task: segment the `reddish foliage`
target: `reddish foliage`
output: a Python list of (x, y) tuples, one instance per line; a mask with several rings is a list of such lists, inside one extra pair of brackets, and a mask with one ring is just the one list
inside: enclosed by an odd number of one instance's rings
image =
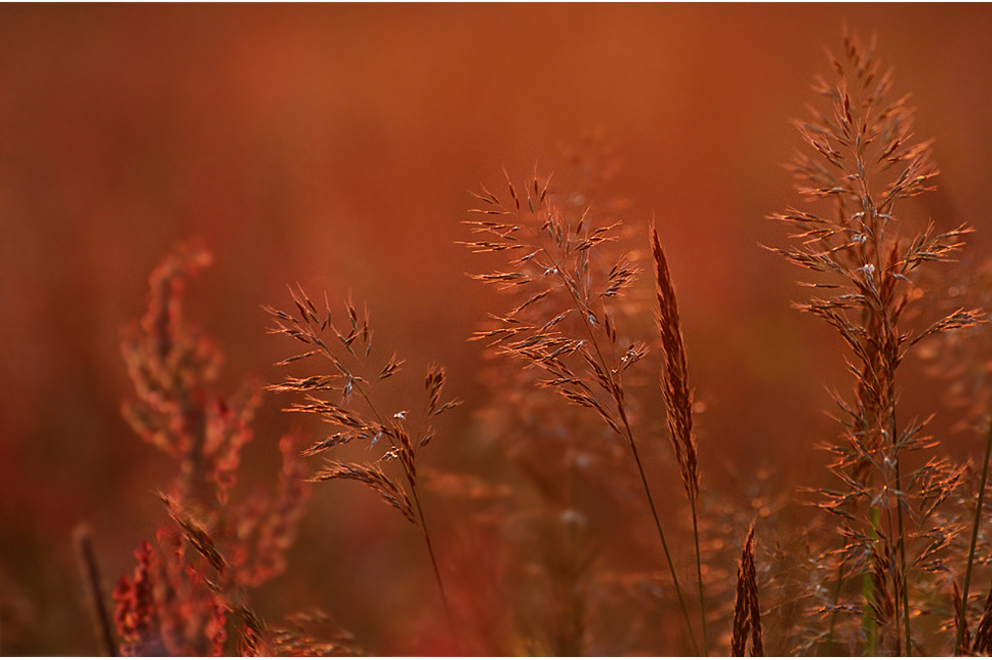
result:
[[(123, 576), (114, 592), (117, 608), (115, 620), (124, 643), (121, 651), (130, 655), (222, 655), (226, 638), (226, 610), (245, 611), (243, 591), (284, 572), (284, 553), (292, 546), (302, 508), (310, 493), (293, 436), (284, 436), (279, 444), (284, 464), (274, 497), (255, 490), (241, 502), (229, 502), (242, 447), (252, 438), (250, 423), (261, 396), (258, 385), (250, 385), (228, 400), (211, 390), (222, 356), (212, 341), (189, 328), (182, 319), (182, 297), (186, 280), (211, 260), (206, 250), (181, 246), (167, 256), (151, 276), (150, 307), (140, 323), (127, 329), (122, 347), (138, 397), (124, 407), (125, 415), (142, 438), (179, 460), (180, 473), (164, 498), (181, 530), (166, 526), (159, 531), (159, 553), (146, 542), (136, 553), (139, 562), (132, 577)], [(203, 558), (187, 551), (191, 546), (202, 554), (217, 573), (215, 580), (206, 579)], [(257, 636), (260, 626), (245, 626)]]

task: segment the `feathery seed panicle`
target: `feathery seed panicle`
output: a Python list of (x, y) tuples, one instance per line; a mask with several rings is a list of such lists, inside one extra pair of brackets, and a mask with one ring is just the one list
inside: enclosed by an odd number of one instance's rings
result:
[[(903, 453), (932, 446), (922, 434), (923, 423), (911, 423), (901, 431), (897, 426), (896, 372), (911, 347), (930, 335), (972, 325), (982, 320), (979, 310), (957, 310), (921, 330), (909, 331), (906, 311), (924, 292), (914, 283), (920, 268), (928, 263), (948, 261), (963, 245), (961, 238), (971, 230), (965, 226), (938, 233), (931, 222), (923, 231), (914, 233), (895, 215), (897, 203), (932, 189), (937, 170), (930, 159), (931, 142), (913, 143), (911, 130), (913, 115), (907, 96), (890, 102), (891, 69), (883, 72), (874, 55), (874, 40), (866, 47), (845, 34), (843, 57), (829, 56), (838, 80), (832, 84), (818, 77), (812, 89), (825, 99), (830, 111), (811, 108), (812, 120), (795, 123), (814, 156), (798, 154), (791, 165), (801, 193), (812, 202), (829, 202), (834, 212), (790, 210), (771, 216), (792, 228), (793, 247), (774, 250), (795, 264), (819, 274), (816, 282), (806, 285), (821, 293), (798, 307), (825, 320), (839, 333), (855, 360), (850, 366), (856, 380), (853, 400), (834, 394), (842, 413), (843, 441), (830, 448), (836, 459), (829, 467), (845, 487), (840, 491), (820, 490), (820, 507), (842, 517), (848, 544), (836, 569), (839, 576), (854, 569), (871, 577), (866, 588), (845, 590), (840, 576), (835, 589), (839, 599), (860, 599), (871, 612), (875, 624), (893, 624), (892, 649), (897, 653), (913, 653), (909, 589), (914, 572), (933, 563), (934, 548), (943, 548), (948, 529), (924, 527), (927, 516), (905, 520), (913, 500), (933, 498), (916, 490), (925, 480), (922, 473), (909, 474), (909, 488), (904, 490), (900, 459)], [(864, 624), (870, 649), (884, 631)], [(921, 550), (912, 542), (929, 538)], [(838, 600), (833, 611), (843, 611)]]
[(312, 477), (312, 481), (327, 481), (337, 479), (344, 479), (357, 481), (368, 486), (378, 493), (384, 500), (397, 509), (413, 524), (420, 526), (409, 498), (402, 486), (390, 479), (378, 467), (344, 463), (328, 460), (324, 467)]
[[(367, 441), (373, 450), (380, 440), (387, 440), (379, 448), (377, 462), (399, 459), (410, 488), (415, 488), (416, 476), (415, 462), (417, 450), (429, 442), (435, 432), (428, 420), (461, 403), (457, 399), (441, 404), (446, 372), (437, 365), (429, 366), (425, 380), (426, 397), (420, 425), (414, 435), (406, 426), (407, 414), (403, 410), (390, 415), (380, 411), (373, 400), (374, 385), (399, 373), (405, 361), (393, 354), (382, 367), (375, 369), (369, 364), (371, 331), (367, 309), (361, 318), (350, 299), (345, 306), (350, 328), (344, 333), (335, 326), (325, 297), (325, 309), (318, 315), (316, 306), (300, 288), (290, 290), (298, 315), (268, 307), (264, 308), (277, 324), (272, 333), (285, 335), (313, 348), (279, 363), (285, 365), (318, 357), (324, 358), (332, 367), (332, 373), (299, 377), (287, 376), (279, 383), (268, 386), (271, 391), (303, 394), (303, 402), (293, 402), (287, 411), (317, 414), (338, 430), (310, 446), (302, 455), (311, 456), (353, 441)], [(313, 479), (320, 481), (342, 478), (361, 481), (383, 495), (409, 519), (419, 525), (404, 489), (375, 466), (347, 465), (333, 461)], [(337, 354), (323, 337), (334, 335), (345, 355)], [(323, 393), (338, 394), (338, 403), (323, 397)]]
[[(568, 290), (558, 277), (558, 272), (575, 273), (557, 246), (564, 233), (553, 236), (543, 229), (545, 206), (553, 205), (569, 217), (568, 232), (610, 232), (619, 237), (621, 229), (601, 211), (586, 183), (601, 170), (595, 165), (583, 168), (583, 182), (568, 191), (555, 192), (538, 173), (524, 185), (507, 186), (506, 207), (498, 212), (499, 197), (487, 189), (476, 195), (487, 221), (499, 221), (495, 231), (511, 229), (524, 245), (517, 251), (518, 261), (479, 278), (512, 296), (511, 311), (489, 316), (495, 322), (475, 337), (496, 347), (489, 353), (513, 356), (513, 362), (493, 361), (484, 380), (494, 400), (484, 412), (484, 427), (520, 478), (518, 503), (502, 523), (511, 552), (509, 587), (520, 633), (530, 641), (532, 653), (574, 656), (606, 649), (641, 649), (635, 630), (653, 629), (649, 621), (657, 607), (617, 610), (616, 598), (639, 604), (643, 597), (634, 580), (617, 580), (600, 559), (606, 552), (596, 539), (623, 530), (596, 519), (604, 500), (622, 510), (639, 494), (624, 477), (624, 447), (608, 441), (613, 433), (626, 437), (607, 391), (611, 377), (597, 360), (577, 355), (576, 347), (590, 344)], [(574, 235), (571, 244), (588, 251), (588, 277), (611, 284), (602, 291), (612, 308), (632, 278), (632, 269), (604, 254), (617, 244), (613, 240), (590, 246)], [(612, 309), (604, 313), (595, 305), (589, 310), (602, 327), (593, 327), (601, 347), (623, 343), (627, 352), (607, 355), (623, 371), (643, 357), (643, 349), (618, 335)], [(497, 261), (514, 259), (513, 252), (490, 235), (468, 245), (475, 250), (488, 242)], [(530, 358), (541, 358), (532, 348), (546, 347), (546, 367), (535, 367)], [(675, 594), (666, 588), (656, 606), (671, 606)], [(588, 411), (607, 421), (602, 427), (588, 423)], [(505, 351), (505, 343), (521, 341), (518, 354)], [(608, 214), (619, 209), (615, 200), (601, 205)], [(504, 210), (510, 214), (498, 219), (491, 217)], [(538, 240), (555, 254), (543, 253)]]
[(501, 220), (473, 220), (465, 222), (473, 233), (488, 235), (492, 240), (463, 242), (472, 252), (517, 251), (526, 253), (509, 261), (510, 270), (471, 276), (475, 279), (497, 285), (501, 290), (520, 289), (521, 302), (505, 315), (493, 315), (494, 327), (474, 334), (474, 339), (487, 340), (503, 354), (517, 358), (547, 374), (540, 384), (554, 390), (571, 402), (594, 411), (613, 429), (623, 436), (620, 406), (623, 396), (622, 372), (643, 357), (645, 349), (640, 343), (621, 347), (617, 341), (612, 310), (607, 300), (621, 294), (632, 282), (637, 269), (622, 258), (607, 268), (593, 251), (601, 243), (616, 240), (616, 224), (594, 228), (587, 210), (574, 219), (547, 193), (550, 179), (542, 183), (536, 175), (526, 188), (525, 205), (507, 176), (511, 205), (505, 205), (489, 190), (474, 196), (487, 205), (471, 212), (499, 216)]
[[(433, 418), (461, 403), (456, 399), (441, 403), (446, 376), (443, 368), (433, 364), (428, 367), (425, 379), (425, 401), (418, 428), (413, 432), (405, 410), (389, 414), (381, 411), (374, 394), (374, 387), (398, 374), (404, 362), (394, 354), (379, 368), (371, 365), (372, 331), (367, 306), (361, 317), (350, 297), (345, 304), (347, 319), (344, 331), (334, 324), (327, 296), (320, 311), (299, 285), (289, 289), (297, 314), (263, 306), (275, 323), (270, 333), (284, 335), (306, 345), (307, 350), (278, 363), (285, 366), (323, 358), (331, 367), (330, 373), (299, 377), (287, 376), (279, 383), (268, 386), (271, 391), (303, 394), (303, 402), (293, 402), (287, 411), (316, 414), (336, 429), (331, 435), (312, 444), (302, 455), (311, 456), (354, 441), (367, 441), (369, 451), (378, 454), (374, 463), (364, 464), (328, 460), (310, 481), (352, 480), (364, 484), (397, 510), (422, 533), (448, 620), (453, 621), (430, 534), (424, 516), (417, 476), (417, 455), (434, 437)], [(403, 482), (389, 476), (379, 465), (397, 460), (402, 468)], [(327, 400), (333, 394), (339, 401)]]
[[(656, 527), (693, 648), (699, 650), (666, 539), (641, 460), (631, 424), (623, 377), (627, 369), (642, 358), (647, 350), (643, 343), (622, 341), (617, 332), (612, 302), (632, 285), (637, 269), (623, 257), (608, 263), (599, 248), (617, 239), (619, 223), (598, 225), (588, 206), (573, 215), (548, 192), (548, 180), (542, 184), (535, 173), (523, 203), (507, 174), (507, 186), (512, 202), (505, 203), (487, 189), (474, 196), (485, 204), (471, 211), (486, 217), (465, 222), (473, 233), (485, 235), (488, 240), (463, 243), (475, 253), (513, 251), (524, 255), (508, 258), (508, 270), (470, 277), (499, 287), (501, 291), (518, 290), (522, 301), (507, 315), (491, 315), (495, 327), (475, 333), (474, 339), (486, 339), (501, 354), (520, 361), (544, 374), (537, 384), (553, 390), (569, 402), (595, 412), (606, 425), (629, 444)], [(704, 649), (708, 650), (703, 617)]]

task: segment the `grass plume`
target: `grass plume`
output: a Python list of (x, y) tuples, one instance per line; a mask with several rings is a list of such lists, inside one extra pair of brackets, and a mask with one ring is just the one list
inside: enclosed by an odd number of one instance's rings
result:
[[(963, 246), (962, 237), (971, 230), (964, 226), (938, 233), (932, 223), (915, 234), (895, 216), (897, 203), (931, 190), (937, 171), (931, 160), (931, 142), (912, 142), (912, 110), (905, 97), (891, 102), (892, 72), (882, 69), (875, 56), (874, 40), (866, 47), (845, 34), (842, 58), (830, 56), (837, 82), (817, 78), (813, 89), (825, 99), (830, 112), (812, 109), (813, 119), (795, 123), (814, 156), (798, 153), (792, 167), (802, 193), (811, 200), (827, 203), (832, 212), (790, 210), (773, 217), (793, 228), (794, 247), (776, 250), (790, 261), (818, 275), (818, 280), (808, 285), (819, 293), (798, 307), (821, 318), (838, 332), (854, 359), (855, 395), (852, 401), (835, 394), (841, 412), (845, 440), (832, 448), (836, 458), (830, 468), (846, 489), (839, 491), (821, 491), (821, 507), (842, 517), (849, 541), (844, 553), (854, 561), (865, 580), (864, 599), (873, 626), (883, 621), (895, 628), (893, 652), (914, 654), (910, 612), (910, 573), (915, 564), (906, 549), (912, 537), (905, 512), (909, 507), (909, 493), (904, 490), (903, 454), (927, 446), (920, 423), (898, 428), (896, 373), (910, 349), (929, 335), (973, 325), (982, 319), (979, 310), (957, 310), (914, 332), (904, 325), (905, 310), (919, 297), (912, 280), (924, 264), (947, 261)], [(878, 617), (887, 584), (895, 598), (892, 617)], [(908, 483), (918, 482), (914, 473)]]
[(665, 359), (665, 366), (662, 373), (662, 391), (666, 409), (670, 436), (682, 479), (691, 507), (704, 656), (709, 654), (709, 647), (699, 539), (699, 529), (697, 503), (699, 488), (699, 472), (695, 437), (692, 431), (692, 397), (688, 384), (688, 372), (677, 301), (666, 258), (656, 230), (651, 227), (651, 244), (655, 265), (658, 304), (659, 308), (658, 322)]
[[(340, 331), (332, 321), (330, 305), (325, 297), (321, 312), (301, 288), (289, 289), (296, 312), (287, 312), (269, 307), (265, 308), (276, 324), (270, 332), (288, 337), (306, 345), (305, 352), (291, 356), (278, 364), (286, 365), (316, 357), (323, 358), (331, 367), (331, 373), (288, 378), (268, 388), (273, 391), (303, 394), (304, 401), (292, 404), (288, 411), (316, 414), (335, 429), (334, 433), (310, 446), (303, 454), (311, 456), (353, 441), (368, 441), (370, 451), (379, 454), (374, 464), (345, 463), (329, 459), (311, 481), (352, 480), (369, 487), (419, 529), (422, 533), (447, 619), (453, 625), (452, 613), (421, 501), (417, 472), (417, 456), (434, 436), (432, 419), (461, 403), (456, 399), (441, 403), (446, 377), (444, 369), (435, 364), (429, 365), (424, 381), (424, 400), (417, 428), (408, 427), (407, 411), (390, 414), (381, 411), (373, 396), (373, 385), (397, 375), (404, 362), (394, 354), (377, 369), (369, 364), (373, 336), (367, 307), (361, 317), (350, 299), (345, 305), (347, 319), (345, 329)], [(387, 474), (378, 464), (400, 464), (403, 482)], [(335, 395), (337, 402), (323, 398), (325, 394)], [(337, 347), (334, 351), (327, 342)]]

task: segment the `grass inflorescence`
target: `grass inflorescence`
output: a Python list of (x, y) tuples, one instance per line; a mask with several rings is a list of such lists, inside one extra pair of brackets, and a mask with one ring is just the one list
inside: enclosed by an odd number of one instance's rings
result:
[[(992, 652), (992, 590), (982, 599), (977, 582), (992, 559), (985, 494), (992, 442), (988, 418), (988, 362), (968, 352), (984, 335), (990, 269), (977, 268), (948, 296), (941, 270), (961, 252), (970, 227), (916, 222), (908, 202), (937, 185), (931, 142), (913, 138), (913, 111), (869, 45), (845, 34), (840, 56), (830, 55), (831, 76), (812, 85), (820, 101), (796, 126), (805, 144), (790, 166), (806, 203), (771, 216), (791, 231), (777, 253), (806, 272), (810, 295), (795, 307), (826, 322), (841, 341), (851, 384), (834, 393), (837, 436), (823, 440), (830, 482), (809, 484), (804, 526), (790, 529), (784, 512), (793, 492), (769, 494), (763, 479), (744, 477), (721, 490), (716, 439), (700, 431), (688, 349), (696, 345), (681, 318), (676, 272), (661, 239), (666, 227), (619, 217), (625, 206), (600, 199), (614, 168), (574, 151), (586, 182), (535, 173), (521, 184), (505, 172), (496, 193), (481, 185), (461, 244), (496, 269), (470, 275), (502, 294), (471, 339), (489, 361), (482, 377), (491, 401), (474, 415), (475, 432), (436, 427), (438, 418), (462, 402), (448, 394), (448, 372), (425, 355), (426, 370), (416, 373), (374, 333), (368, 308), (311, 298), (300, 286), (290, 287), (286, 307), (263, 307), (288, 356), (276, 363), (281, 376), (266, 387), (250, 379), (231, 395), (217, 387), (222, 355), (216, 343), (184, 318), (184, 287), (212, 258), (198, 245), (180, 245), (152, 272), (148, 310), (123, 332), (122, 349), (134, 390), (122, 412), (137, 435), (176, 462), (176, 477), (157, 492), (165, 510), (158, 533), (135, 551), (136, 566), (116, 582), (113, 615), (107, 611), (90, 530), (80, 534), (78, 546), (98, 634), (107, 653), (131, 655), (358, 655), (366, 647), (319, 608), (302, 609), (275, 626), (258, 613), (256, 588), (293, 568), (288, 557), (314, 483), (352, 481), (373, 492), (417, 532), (418, 566), (434, 578), (430, 593), (417, 594), (419, 615), (440, 621), (441, 651), (572, 655), (624, 653), (898, 655)], [(928, 425), (934, 411), (905, 409), (906, 359), (915, 349), (967, 410), (961, 422), (985, 439), (981, 464), (961, 463), (943, 455)], [(318, 420), (326, 432), (299, 431), (276, 440), (283, 462), (274, 493), (236, 490), (241, 458), (266, 389), (285, 411)], [(438, 455), (458, 443), (489, 437), (490, 469), (441, 470)], [(464, 537), (484, 533), (486, 553), (464, 560)], [(442, 500), (456, 495), (486, 511), (456, 518), (467, 507)], [(474, 583), (464, 564), (476, 561), (492, 574)], [(650, 255), (651, 268), (640, 268), (639, 255)]]

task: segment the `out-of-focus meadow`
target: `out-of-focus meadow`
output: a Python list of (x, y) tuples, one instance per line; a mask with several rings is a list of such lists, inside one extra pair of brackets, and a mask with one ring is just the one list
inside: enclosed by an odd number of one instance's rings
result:
[[(801, 201), (783, 164), (802, 142), (788, 121), (803, 114), (813, 74), (829, 69), (823, 47), (839, 50), (842, 28), (877, 37), (883, 61), (895, 66), (895, 95), (913, 91), (918, 139), (934, 136), (939, 190), (905, 205), (913, 217), (932, 218), (940, 229), (974, 225), (964, 260), (981, 261), (992, 249), (992, 11), (987, 5), (378, 5), (194, 6), (5, 5), (0, 12), (0, 641), (3, 654), (90, 654), (98, 652), (72, 542), (75, 525), (89, 523), (107, 590), (135, 565), (134, 550), (169, 519), (156, 493), (175, 476), (175, 462), (137, 437), (121, 416), (121, 402), (134, 395), (120, 348), (122, 327), (146, 310), (149, 273), (176, 242), (196, 237), (214, 253), (214, 264), (189, 283), (186, 316), (215, 338), (225, 356), (220, 386), (230, 392), (247, 376), (275, 383), (286, 370), (272, 366), (294, 348), (266, 331), (273, 323), (260, 306), (290, 307), (287, 283), (336, 304), (348, 297), (368, 306), (381, 352), (396, 351), (418, 377), (432, 360), (448, 368), (446, 392), (465, 401), (439, 421), (437, 435), (418, 460), (429, 466), (513, 489), (519, 480), (483, 412), (495, 396), (484, 346), (467, 340), (506, 299), (464, 274), (484, 271), (485, 263), (455, 242), (472, 240), (463, 222), (480, 186), (505, 189), (503, 172), (523, 183), (535, 172), (569, 182), (569, 152), (591, 135), (612, 149), (616, 170), (603, 192), (630, 200), (622, 214), (631, 251), (643, 255), (640, 300), (653, 296), (647, 227), (656, 222), (677, 288), (696, 408), (703, 490), (747, 506), (756, 480), (775, 497), (825, 481), (819, 443), (837, 436), (828, 387), (849, 390), (841, 343), (825, 325), (792, 309), (800, 272), (760, 245), (783, 245), (786, 232), (765, 217)], [(440, 615), (432, 576), (418, 533), (356, 483), (316, 484), (285, 572), (253, 594), (253, 604), (267, 618), (319, 606), (375, 653), (523, 652), (506, 638), (453, 649), (433, 642), (430, 620)], [(506, 588), (496, 577), (508, 561), (492, 517), (513, 513), (513, 494), (481, 507), (435, 491), (425, 495), (428, 522), (453, 589), (510, 630)], [(293, 426), (311, 441), (323, 432), (318, 421), (281, 412), (291, 398), (267, 392), (244, 454), (238, 489), (272, 484), (279, 465), (278, 438)], [(900, 384), (903, 405), (921, 416), (937, 411), (931, 430), (953, 456), (978, 455), (973, 434), (951, 432), (956, 412), (941, 405), (943, 387), (910, 358)], [(660, 424), (648, 470), (660, 491), (681, 495)], [(648, 312), (631, 327), (653, 346), (656, 330)], [(663, 419), (661, 398), (645, 387), (647, 415)]]

